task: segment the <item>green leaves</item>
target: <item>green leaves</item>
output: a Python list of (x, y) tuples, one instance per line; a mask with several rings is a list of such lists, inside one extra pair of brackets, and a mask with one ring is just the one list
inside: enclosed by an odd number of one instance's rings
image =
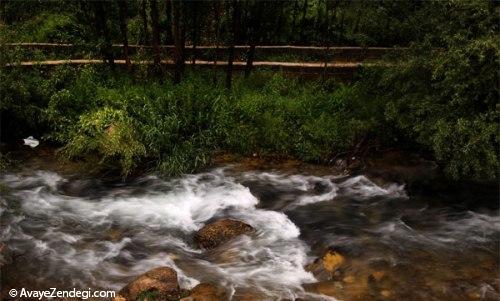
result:
[(130, 173), (140, 159), (146, 155), (146, 148), (139, 139), (134, 122), (124, 111), (107, 107), (105, 107), (81, 116), (79, 121), (72, 131), (69, 140), (63, 149), (63, 154), (70, 158), (82, 156), (93, 153), (99, 154), (103, 161), (116, 160), (120, 162), (122, 172), (125, 176)]
[[(448, 175), (454, 178), (481, 179), (496, 178), (499, 165), (497, 153), (499, 146), (498, 112), (496, 107), (499, 93), (498, 83), (499, 57), (499, 43), (493, 31), (498, 26), (493, 22), (494, 16), (484, 1), (442, 1), (427, 3), (436, 9), (437, 13), (431, 20), (436, 23), (436, 30), (430, 34), (424, 42), (414, 44), (405, 59), (386, 72), (380, 84), (381, 89), (387, 92), (386, 117), (393, 122), (409, 137), (434, 153)], [(440, 41), (442, 48), (432, 48), (431, 40)]]

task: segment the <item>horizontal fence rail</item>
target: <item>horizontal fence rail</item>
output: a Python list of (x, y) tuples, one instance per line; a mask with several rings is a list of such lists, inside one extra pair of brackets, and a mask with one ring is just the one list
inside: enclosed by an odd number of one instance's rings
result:
[[(361, 66), (385, 65), (379, 61), (384, 55), (398, 53), (406, 48), (372, 47), (353, 47), (345, 46), (323, 47), (319, 46), (265, 45), (255, 46), (257, 60), (253, 62), (253, 68), (272, 70), (278, 70), (286, 73), (312, 76), (321, 74), (346, 79), (351, 78)], [(3, 46), (31, 50), (37, 49), (51, 51), (63, 50), (65, 54), (62, 59), (58, 58), (41, 60), (30, 59), (5, 65), (9, 67), (21, 66), (26, 67), (47, 67), (67, 64), (71, 65), (104, 64), (103, 59), (88, 58), (75, 58), (65, 59), (73, 54), (67, 52), (80, 47), (87, 47), (92, 45), (65, 44), (55, 43), (10, 43)], [(225, 68), (228, 64), (226, 60), (222, 60), (225, 56), (228, 46), (200, 45), (201, 46), (186, 45), (186, 65), (204, 68)], [(237, 71), (243, 71), (246, 65), (245, 57), (250, 45), (236, 45), (235, 50), (235, 60), (232, 67)], [(174, 45), (161, 45), (162, 57), (166, 58), (160, 62), (166, 69), (175, 67), (171, 55), (174, 50)], [(114, 64), (119, 65), (127, 65), (121, 54), (123, 44), (113, 44), (115, 55)], [(131, 55), (140, 50), (153, 51), (152, 45), (129, 45)], [(132, 56), (131, 65), (153, 65), (154, 61), (147, 59), (138, 59)], [(273, 55), (285, 55), (282, 61), (274, 59)], [(293, 61), (286, 56), (296, 54), (298, 61)], [(269, 59), (262, 61), (261, 56)], [(301, 59), (307, 56), (307, 60)]]

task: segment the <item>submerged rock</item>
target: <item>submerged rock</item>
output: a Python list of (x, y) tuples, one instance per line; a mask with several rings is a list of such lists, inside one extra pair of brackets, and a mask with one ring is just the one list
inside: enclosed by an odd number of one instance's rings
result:
[(308, 292), (316, 294), (324, 295), (333, 297), (337, 297), (341, 296), (344, 289), (344, 287), (341, 282), (329, 281), (320, 281), (322, 282), (318, 282), (304, 285), (304, 289)]
[(337, 250), (330, 248), (324, 254), (321, 258), (316, 259), (313, 263), (306, 266), (306, 270), (312, 273), (315, 277), (319, 279), (328, 280), (332, 279), (335, 274), (344, 264), (346, 260), (344, 256), (340, 254)]
[(131, 282), (118, 292), (118, 296), (113, 300), (118, 301), (134, 301), (138, 299), (149, 299), (149, 295), (156, 300), (178, 300), (180, 291), (176, 271), (169, 267), (158, 267), (143, 274)]
[(200, 283), (192, 289), (190, 293), (187, 297), (180, 299), (180, 301), (218, 301), (226, 299), (225, 294), (223, 290), (211, 284), (207, 283)]
[(208, 249), (212, 249), (240, 235), (246, 234), (250, 233), (254, 231), (253, 227), (243, 222), (235, 220), (229, 219), (222, 219), (206, 225), (196, 233), (195, 238), (196, 242), (202, 247)]

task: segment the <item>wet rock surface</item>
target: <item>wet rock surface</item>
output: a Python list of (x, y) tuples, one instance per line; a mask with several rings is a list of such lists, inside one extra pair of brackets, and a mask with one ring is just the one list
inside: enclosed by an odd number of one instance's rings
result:
[(202, 247), (206, 249), (212, 249), (240, 235), (252, 233), (254, 231), (253, 227), (243, 222), (231, 219), (222, 219), (206, 225), (196, 233), (195, 237), (195, 241)]
[(156, 300), (178, 300), (181, 291), (179, 285), (176, 271), (169, 267), (158, 267), (147, 272), (141, 275), (127, 285), (121, 290), (119, 291), (118, 295), (115, 299), (115, 301), (134, 301), (138, 299), (152, 297)]
[(188, 296), (181, 299), (180, 301), (215, 301), (226, 300), (227, 298), (225, 291), (221, 288), (209, 283), (200, 283), (191, 290)]
[(343, 267), (346, 261), (346, 257), (338, 251), (330, 247), (320, 258), (318, 258), (312, 263), (306, 266), (306, 270), (312, 273), (317, 279), (324, 280), (330, 280), (336, 276), (338, 276), (342, 267)]

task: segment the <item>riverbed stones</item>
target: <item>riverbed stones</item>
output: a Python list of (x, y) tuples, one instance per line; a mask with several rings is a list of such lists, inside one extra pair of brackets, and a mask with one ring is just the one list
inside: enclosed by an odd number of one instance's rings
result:
[(254, 231), (253, 227), (243, 222), (237, 220), (229, 219), (221, 219), (206, 225), (196, 233), (195, 237), (195, 241), (202, 247), (206, 249), (212, 249), (240, 235), (252, 233)]
[(180, 291), (176, 271), (169, 267), (158, 267), (147, 272), (141, 275), (127, 285), (119, 292), (117, 297), (115, 297), (114, 301), (134, 301), (138, 299), (149, 299), (149, 297), (154, 298), (156, 300), (163, 300), (167, 301), (174, 300), (178, 300)]
[(329, 280), (333, 278), (341, 267), (345, 264), (346, 260), (342, 254), (336, 250), (330, 247), (323, 255), (323, 256), (315, 260), (313, 263), (306, 266), (306, 270), (314, 274), (317, 279), (325, 280)]
[(209, 283), (200, 283), (192, 289), (190, 293), (187, 297), (180, 299), (180, 301), (218, 301), (226, 299), (225, 295), (225, 291)]

